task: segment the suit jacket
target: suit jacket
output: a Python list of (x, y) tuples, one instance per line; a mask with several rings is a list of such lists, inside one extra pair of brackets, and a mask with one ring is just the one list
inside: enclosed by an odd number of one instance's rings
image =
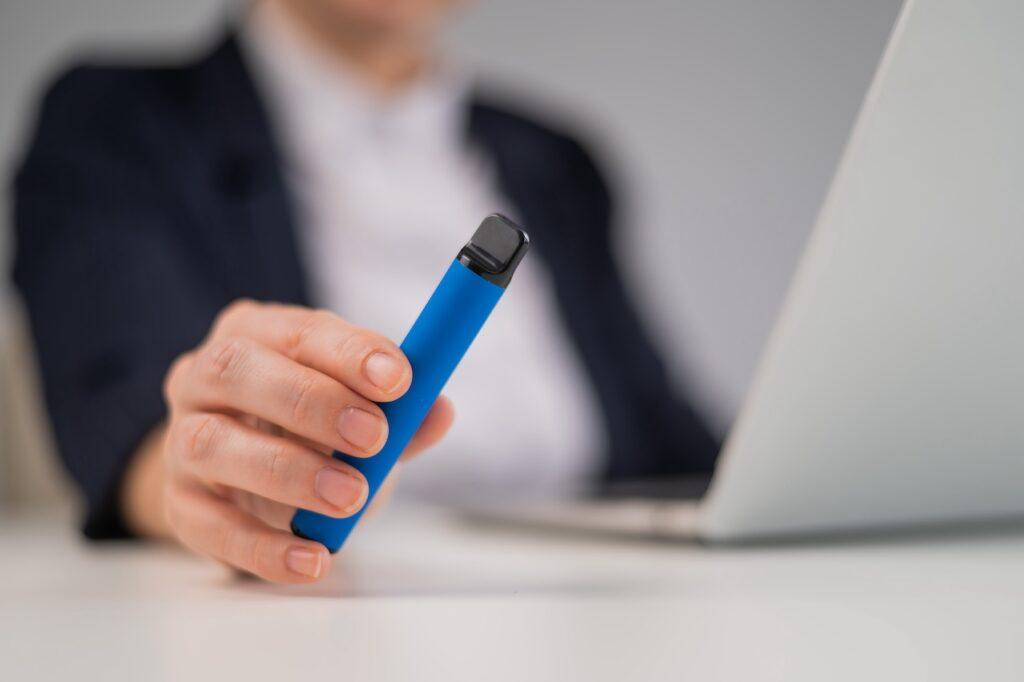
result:
[[(13, 277), (27, 307), (59, 453), (88, 502), (84, 531), (90, 538), (127, 535), (118, 507), (118, 488), (129, 458), (141, 439), (166, 415), (161, 382), (174, 357), (200, 343), (218, 310), (238, 297), (310, 304), (303, 268), (296, 246), (294, 217), (274, 135), (234, 37), (229, 35), (210, 53), (187, 65), (136, 67), (79, 66), (62, 75), (44, 96), (33, 139), (14, 182), (16, 249)], [(607, 479), (709, 471), (719, 446), (690, 403), (675, 393), (625, 291), (611, 249), (613, 207), (607, 184), (588, 153), (573, 137), (476, 97), (468, 111), (467, 143), (478, 145), (494, 161), (500, 189), (519, 212), (539, 257), (550, 269), (559, 311), (600, 402), (610, 446), (604, 471)]]

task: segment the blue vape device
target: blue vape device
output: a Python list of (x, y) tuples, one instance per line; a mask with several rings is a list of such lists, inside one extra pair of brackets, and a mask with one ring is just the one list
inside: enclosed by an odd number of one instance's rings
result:
[(528, 235), (505, 217), (493, 213), (485, 219), (457, 256), (416, 320), (401, 346), (412, 367), (413, 377), (408, 391), (396, 401), (380, 404), (389, 425), (388, 439), (379, 453), (367, 459), (336, 452), (332, 455), (358, 469), (369, 483), (369, 498), (361, 511), (350, 517), (338, 519), (307, 510), (297, 510), (290, 525), (296, 535), (322, 543), (332, 554), (341, 547), (414, 434), (507, 287), (516, 268), (528, 250)]

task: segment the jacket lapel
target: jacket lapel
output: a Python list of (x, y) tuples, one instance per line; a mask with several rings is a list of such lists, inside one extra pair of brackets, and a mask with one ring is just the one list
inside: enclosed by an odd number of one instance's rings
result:
[(226, 275), (235, 294), (269, 300), (307, 304), (309, 298), (298, 249), (291, 201), (282, 174), (283, 164), (266, 111), (246, 67), (236, 38), (230, 34), (198, 68), (198, 77), (201, 124), (209, 136), (207, 141), (212, 158), (205, 159), (209, 170), (204, 191), (212, 194), (214, 210), (212, 229), (226, 269)]

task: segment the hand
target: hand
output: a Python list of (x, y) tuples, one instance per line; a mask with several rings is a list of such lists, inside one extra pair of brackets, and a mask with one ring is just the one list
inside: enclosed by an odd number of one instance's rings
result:
[[(362, 458), (379, 452), (387, 437), (387, 423), (377, 403), (397, 399), (408, 389), (413, 374), (407, 360), (392, 341), (327, 313), (298, 307), (239, 301), (222, 311), (203, 345), (179, 358), (168, 373), (164, 388), (170, 416), (161, 443), (163, 517), (169, 532), (191, 549), (274, 582), (311, 582), (325, 575), (331, 557), (321, 544), (295, 537), (288, 528), (296, 506), (338, 518), (353, 515), (367, 502), (366, 480), (352, 467), (329, 456), (335, 449)], [(454, 419), (451, 404), (443, 398), (437, 401), (403, 457), (437, 443)]]

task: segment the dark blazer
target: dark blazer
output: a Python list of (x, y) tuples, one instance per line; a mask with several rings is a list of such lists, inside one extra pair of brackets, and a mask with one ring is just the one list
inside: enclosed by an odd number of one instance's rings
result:
[[(188, 65), (132, 68), (81, 66), (61, 76), (44, 97), (34, 136), (14, 184), (16, 247), (14, 278), (29, 313), (47, 403), (61, 457), (87, 499), (86, 535), (110, 538), (127, 534), (117, 504), (118, 485), (130, 456), (141, 440), (166, 414), (160, 387), (173, 358), (199, 343), (219, 309), (238, 297), (311, 304), (296, 244), (293, 213), (272, 131), (235, 39), (229, 35), (213, 52)], [(611, 247), (613, 206), (605, 180), (586, 151), (572, 137), (475, 98), (467, 115), (467, 143), (478, 145), (495, 163), (501, 190), (518, 211), (540, 257), (550, 268), (559, 310), (603, 409), (609, 444), (605, 476), (615, 478), (709, 471), (719, 446), (689, 403), (676, 395), (622, 285)]]

